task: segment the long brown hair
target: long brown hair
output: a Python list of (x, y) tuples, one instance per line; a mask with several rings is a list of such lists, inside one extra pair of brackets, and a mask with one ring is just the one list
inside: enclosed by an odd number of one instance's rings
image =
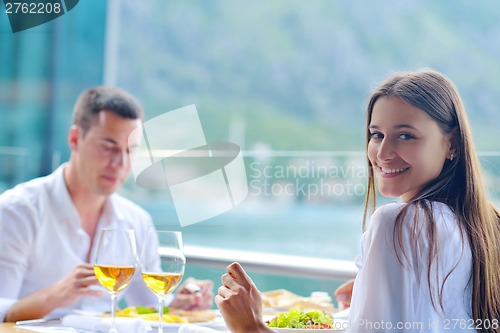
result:
[[(500, 319), (500, 216), (498, 210), (488, 201), (481, 174), (478, 158), (473, 144), (471, 131), (463, 103), (454, 84), (443, 75), (435, 71), (427, 69), (413, 72), (402, 72), (391, 75), (372, 95), (367, 106), (366, 146), (370, 139), (369, 127), (374, 105), (381, 96), (395, 96), (420, 109), (434, 119), (444, 133), (452, 133), (452, 141), (456, 148), (454, 159), (446, 161), (439, 176), (424, 187), (419, 193), (409, 200), (396, 219), (395, 240), (403, 251), (402, 242), (402, 220), (411, 205), (422, 210), (428, 222), (426, 232), (430, 240), (429, 255), (427, 266), (430, 273), (433, 261), (438, 259), (437, 255), (435, 234), (436, 228), (432, 212), (432, 202), (438, 201), (447, 204), (454, 213), (460, 228), (470, 246), (472, 258), (472, 273), (470, 279), (472, 286), (472, 319), (482, 321)], [(372, 164), (368, 159), (368, 187), (365, 204), (363, 230), (365, 230), (367, 215), (376, 208), (376, 191)], [(438, 294), (439, 303), (443, 309), (441, 292), (446, 281), (446, 277)], [(431, 295), (432, 304), (436, 308), (434, 296)], [(427, 277), (430, 288), (431, 277), (429, 272)], [(486, 324), (484, 330), (494, 332), (498, 329), (486, 329)]]

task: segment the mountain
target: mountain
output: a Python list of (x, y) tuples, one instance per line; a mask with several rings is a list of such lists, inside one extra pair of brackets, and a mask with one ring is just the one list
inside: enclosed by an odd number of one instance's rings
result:
[(500, 122), (500, 113), (496, 110), (500, 102), (500, 38), (500, 15), (496, 1), (408, 1), (386, 0), (362, 1), (320, 0), (312, 1), (286, 0), (260, 1), (224, 0), (174, 1), (152, 0), (145, 2), (123, 1), (121, 9), (120, 64), (119, 83), (136, 93), (145, 105), (148, 118), (188, 104), (196, 103), (208, 138), (215, 140), (227, 140), (231, 126), (238, 123), (240, 142), (247, 150), (262, 142), (275, 149), (288, 150), (362, 150), (365, 106), (371, 90), (392, 71), (431, 67), (444, 73), (456, 83), (468, 109), (479, 150), (495, 150), (500, 148), (500, 140), (491, 140), (496, 134), (495, 124)]

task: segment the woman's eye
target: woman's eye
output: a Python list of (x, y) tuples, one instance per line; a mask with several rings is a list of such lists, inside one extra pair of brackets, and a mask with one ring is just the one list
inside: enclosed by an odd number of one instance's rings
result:
[(374, 132), (370, 133), (370, 139), (379, 139), (383, 138), (383, 135), (381, 133), (377, 132)]
[(402, 133), (399, 135), (400, 139), (405, 140), (410, 140), (416, 138), (412, 135), (407, 133)]

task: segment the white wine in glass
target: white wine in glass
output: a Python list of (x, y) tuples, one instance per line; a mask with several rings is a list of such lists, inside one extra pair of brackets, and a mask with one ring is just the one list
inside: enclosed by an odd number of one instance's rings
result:
[[(142, 276), (144, 281), (150, 290), (157, 296), (158, 300), (159, 324), (158, 333), (163, 333), (163, 309), (165, 296), (174, 290), (180, 283), (184, 275), (185, 263), (185, 257), (183, 251), (182, 237), (180, 232), (159, 230), (150, 229), (141, 253), (141, 262)], [(155, 255), (161, 255), (161, 265), (151, 265), (151, 252)]]
[(93, 262), (95, 274), (100, 283), (111, 295), (112, 307), (111, 309), (112, 323), (109, 333), (117, 333), (116, 326), (116, 304), (118, 294), (128, 286), (132, 282), (137, 265), (137, 252), (136, 248), (135, 235), (133, 229), (102, 229), (100, 232)]

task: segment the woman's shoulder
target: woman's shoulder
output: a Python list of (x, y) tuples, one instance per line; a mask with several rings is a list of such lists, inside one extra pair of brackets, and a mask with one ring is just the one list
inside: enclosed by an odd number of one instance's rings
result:
[(454, 214), (449, 206), (443, 203), (435, 201), (425, 200), (419, 203), (392, 202), (381, 206), (373, 213), (370, 219), (370, 224), (377, 223), (394, 223), (400, 214), (404, 226), (409, 226), (414, 223), (406, 223), (412, 221), (418, 223), (425, 223), (428, 219), (430, 213), (434, 219), (445, 220), (449, 220), (454, 218)]
[[(399, 244), (405, 253), (407, 253), (412, 262), (416, 262), (423, 258), (422, 254), (428, 249), (432, 242), (439, 242), (439, 248), (441, 252), (450, 251), (452, 252), (461, 247), (456, 244), (463, 244), (463, 239), (456, 217), (450, 208), (445, 204), (434, 201), (423, 201), (418, 203), (393, 202), (379, 207), (374, 213), (371, 218), (364, 237), (368, 245), (375, 248), (381, 248), (394, 254), (394, 258), (399, 258), (395, 244)], [(434, 230), (432, 234), (428, 233), (430, 229)]]
[(408, 205), (403, 202), (391, 202), (378, 207), (370, 217), (370, 223), (382, 221), (394, 220), (401, 211)]

